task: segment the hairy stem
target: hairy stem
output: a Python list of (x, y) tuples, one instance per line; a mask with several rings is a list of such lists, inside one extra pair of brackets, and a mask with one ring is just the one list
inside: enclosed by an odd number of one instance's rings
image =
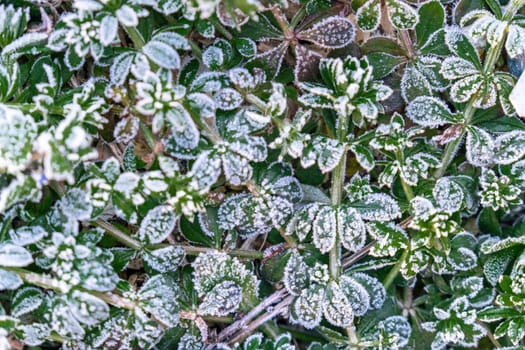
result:
[(136, 27), (124, 27), (125, 30), (132, 42), (133, 42), (134, 46), (137, 50), (141, 50), (144, 45), (145, 45), (145, 41), (142, 35), (138, 30)]
[(394, 266), (389, 272), (387, 276), (385, 278), (383, 282), (384, 288), (387, 289), (389, 288), (398, 274), (400, 270), (402, 264), (407, 257), (408, 255), (409, 249), (405, 249), (402, 254), (402, 255), (398, 261)]
[(283, 299), (288, 293), (285, 288), (280, 290), (278, 290), (266, 298), (262, 301), (256, 306), (252, 307), (250, 311), (241, 318), (227, 327), (219, 334), (217, 338), (219, 342), (224, 341), (231, 337), (236, 332), (242, 329), (254, 318), (258, 315), (264, 310)]
[[(98, 218), (95, 222), (96, 225), (102, 228), (111, 236), (126, 246), (135, 250), (150, 249), (165, 248), (163, 247), (174, 246), (179, 247), (183, 249), (187, 255), (196, 255), (209, 252), (217, 251), (217, 249), (213, 248), (184, 245), (161, 244), (151, 245), (144, 245), (113, 225), (106, 221)], [(255, 250), (249, 250), (235, 249), (237, 250), (225, 251), (229, 255), (242, 258), (257, 259), (263, 259), (265, 253)]]
[(399, 33), (404, 46), (406, 49), (408, 53), (408, 57), (411, 59), (416, 56), (416, 54), (410, 38), (408, 30), (400, 30)]
[[(333, 172), (331, 186), (331, 201), (332, 205), (337, 206), (341, 204), (343, 194), (343, 190), (346, 168), (346, 153), (343, 153), (342, 157)], [(329, 266), (330, 274), (333, 279), (338, 279), (341, 272), (341, 253), (339, 241), (339, 237), (336, 236), (335, 242), (333, 247), (329, 253)], [(337, 139), (342, 142), (346, 136), (348, 126), (349, 116), (339, 115), (336, 135)]]
[(237, 342), (241, 342), (243, 340), (249, 335), (256, 329), (272, 319), (288, 310), (288, 306), (293, 302), (294, 297), (290, 295), (274, 307), (271, 312), (265, 313), (243, 328), (242, 331), (229, 341), (228, 343), (233, 344)]

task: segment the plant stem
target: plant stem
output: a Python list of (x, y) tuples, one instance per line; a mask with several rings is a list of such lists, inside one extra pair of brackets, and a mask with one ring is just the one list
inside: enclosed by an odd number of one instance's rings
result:
[[(333, 172), (331, 186), (331, 202), (333, 206), (337, 206), (341, 204), (343, 194), (343, 190), (346, 168), (346, 152), (344, 152), (338, 164)], [(333, 279), (338, 279), (341, 273), (341, 253), (339, 241), (339, 237), (336, 236), (335, 242), (333, 247), (329, 253), (329, 266), (330, 274)], [(348, 124), (349, 116), (344, 115), (340, 115), (338, 119), (338, 123), (336, 132), (336, 136), (339, 141), (343, 142), (346, 136)]]
[(126, 246), (133, 249), (138, 250), (143, 249), (143, 245), (138, 241), (134, 239), (116, 227), (112, 225), (108, 222), (102, 219), (98, 219), (97, 219), (94, 224), (102, 228), (111, 236)]
[[(466, 132), (466, 127), (468, 127), (477, 109), (474, 107), (474, 103), (478, 97), (476, 93), (468, 102), (464, 111), (464, 118), (463, 127), (460, 136), (456, 139), (447, 144), (446, 148), (445, 148), (443, 160), (441, 165), (434, 175), (435, 180), (443, 176), (451, 162), (454, 154), (458, 147)], [(483, 74), (486, 75), (493, 71), (500, 55), (506, 39), (508, 28), (507, 28), (502, 36), (500, 41), (494, 46), (490, 46), (487, 52), (482, 70)], [(517, 1), (512, 1), (503, 16), (503, 21), (507, 21), (513, 18), (516, 13), (523, 4), (521, 4)]]
[(373, 241), (369, 243), (361, 249), (361, 250), (346, 258), (342, 260), (342, 270), (346, 269), (351, 266), (356, 262), (367, 255), (376, 242), (376, 240), (373, 240)]
[(223, 35), (228, 41), (231, 41), (233, 38), (232, 34), (217, 20), (213, 19), (211, 21), (217, 31)]
[(304, 17), (306, 14), (306, 6), (302, 6), (293, 17), (291, 20), (290, 24), (290, 28), (295, 29), (295, 28), (298, 24)]
[(198, 45), (193, 40), (189, 39), (188, 38), (188, 42), (193, 52), (198, 59), (202, 61), (202, 52)]
[[(63, 292), (60, 285), (59, 281), (51, 277), (40, 274), (20, 268), (4, 268), (5, 269), (17, 273), (25, 282), (45, 289), (54, 290), (59, 292)], [(122, 309), (133, 310), (140, 307), (137, 303), (112, 292), (101, 292), (77, 288), (80, 290), (102, 300), (108, 304)], [(195, 320), (196, 316), (200, 317), (204, 320), (211, 322), (217, 322), (226, 323), (234, 321), (232, 317), (201, 316), (190, 311), (180, 311), (180, 316), (182, 319)]]
[(390, 270), (388, 274), (385, 278), (383, 282), (384, 288), (388, 289), (398, 274), (402, 264), (408, 255), (409, 249), (405, 249), (402, 254), (402, 255), (394, 267)]
[[(157, 244), (155, 245), (144, 245), (113, 225), (106, 221), (98, 218), (95, 222), (96, 225), (102, 228), (110, 235), (126, 246), (135, 250), (164, 248), (170, 246), (181, 247), (187, 255), (196, 255), (214, 251), (218, 251), (214, 248), (202, 247), (198, 247), (186, 245)], [(244, 250), (238, 249), (225, 252), (230, 255), (243, 258), (256, 259), (263, 259), (265, 253), (255, 250)]]
[(236, 342), (240, 342), (250, 334), (256, 329), (272, 319), (277, 316), (284, 312), (293, 301), (294, 297), (290, 295), (274, 307), (272, 311), (265, 313), (243, 328), (241, 332), (235, 336), (235, 337), (228, 341), (229, 344), (233, 344)]
[(482, 323), (478, 321), (476, 323), (483, 327), (486, 331), (487, 333), (487, 337), (491, 342), (494, 346), (496, 348), (502, 348), (502, 346), (499, 342), (495, 337), (489, 328)]
[(404, 46), (406, 49), (408, 54), (408, 58), (411, 59), (416, 55), (410, 38), (408, 30), (400, 30), (399, 33)]
[(155, 138), (148, 126), (144, 123), (145, 122), (140, 121), (140, 128), (148, 145), (153, 152), (155, 149)]
[(278, 7), (274, 6), (271, 9), (271, 11), (278, 24), (280, 28), (284, 34), (285, 38), (287, 36), (290, 30), (290, 27), (286, 20), (285, 20), (283, 15), (281, 11)]
[(352, 324), (346, 328), (346, 332), (347, 330), (349, 344), (351, 348), (357, 346), (358, 346), (359, 342), (358, 337), (357, 339), (356, 329), (354, 324)]
[(272, 305), (282, 300), (288, 293), (285, 288), (278, 290), (263, 300), (257, 305), (252, 307), (249, 312), (245, 314), (242, 318), (233, 323), (221, 331), (217, 338), (219, 342), (226, 340), (239, 330), (243, 329), (248, 323), (250, 321), (262, 312)]
[(141, 50), (145, 43), (145, 41), (142, 35), (138, 30), (136, 27), (124, 27), (124, 29), (133, 43), (135, 47), (137, 50)]

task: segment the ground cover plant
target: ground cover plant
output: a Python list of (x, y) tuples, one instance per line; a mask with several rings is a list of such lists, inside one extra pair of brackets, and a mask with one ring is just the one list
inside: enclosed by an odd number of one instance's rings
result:
[(222, 350), (449, 349), (523, 349), (525, 344), (525, 126), (513, 96), (525, 96), (515, 85), (525, 66), (525, 0), (333, 0), (0, 0), (0, 349), (218, 349)]

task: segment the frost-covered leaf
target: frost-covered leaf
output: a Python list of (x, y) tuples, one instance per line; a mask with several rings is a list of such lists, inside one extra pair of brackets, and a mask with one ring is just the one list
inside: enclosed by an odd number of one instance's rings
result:
[(319, 210), (319, 203), (312, 203), (304, 206), (297, 210), (292, 218), (286, 228), (286, 233), (289, 235), (296, 234), (300, 241), (304, 241), (309, 234), (311, 233), (312, 229), (312, 224), (316, 215)]
[(388, 335), (396, 335), (395, 342), (395, 346), (401, 348), (407, 346), (412, 332), (412, 328), (410, 324), (407, 319), (401, 316), (391, 316), (380, 322), (380, 327), (384, 329)]
[(226, 110), (233, 110), (237, 108), (242, 104), (243, 100), (242, 96), (235, 89), (229, 88), (224, 88), (218, 92), (215, 96), (215, 101), (219, 109)]
[(494, 141), (491, 135), (482, 129), (475, 127), (471, 127), (467, 133), (466, 144), (466, 155), (468, 160), (472, 165), (479, 166), (486, 166), (492, 163), (494, 155), (495, 148)]
[(223, 281), (215, 286), (211, 291), (206, 294), (199, 306), (199, 313), (204, 315), (219, 316), (224, 316), (236, 311), (242, 300), (242, 288), (232, 281)]
[(74, 219), (81, 221), (89, 219), (91, 215), (92, 210), (92, 206), (88, 200), (88, 196), (86, 192), (80, 189), (76, 188), (72, 188), (64, 195), (60, 201), (60, 207), (62, 212), (65, 216), (69, 218)]
[(88, 325), (94, 325), (103, 321), (109, 317), (109, 306), (105, 302), (98, 298), (89, 294), (75, 290), (71, 295), (69, 305), (76, 319), (82, 323)]
[(454, 122), (454, 115), (443, 101), (430, 96), (420, 96), (410, 102), (407, 108), (406, 114), (411, 120), (420, 125), (427, 127), (435, 127)]
[(9, 235), (11, 240), (14, 244), (19, 246), (23, 246), (35, 243), (39, 241), (47, 235), (47, 233), (42, 226), (23, 226), (16, 229), (9, 231)]
[(516, 130), (501, 135), (496, 138), (494, 144), (495, 147), (494, 162), (498, 164), (510, 164), (515, 162), (521, 158), (525, 155), (525, 132), (520, 130)]
[(405, 70), (402, 78), (401, 85), (401, 92), (402, 96), (406, 102), (411, 101), (420, 96), (432, 96), (432, 87), (426, 77), (413, 67), (409, 66)]
[(100, 27), (99, 31), (100, 41), (103, 46), (107, 46), (113, 43), (117, 36), (118, 24), (117, 18), (110, 16), (105, 16), (100, 22)]
[(419, 21), (419, 16), (417, 12), (411, 7), (402, 0), (387, 0), (386, 3), (388, 10), (388, 14), (393, 26), (399, 29), (413, 29)]
[(22, 332), (23, 336), (21, 340), (25, 345), (32, 346), (38, 346), (43, 344), (50, 335), (51, 331), (48, 325), (41, 323), (30, 323), (32, 324), (20, 325), (17, 329)]
[(203, 63), (208, 67), (213, 70), (217, 70), (222, 67), (225, 63), (226, 58), (225, 58), (223, 50), (219, 47), (215, 46), (209, 46), (203, 53)]
[(368, 0), (359, 8), (356, 14), (357, 22), (360, 28), (365, 31), (373, 31), (377, 29), (379, 25), (381, 17), (381, 6), (379, 1), (375, 0)]
[(388, 195), (381, 193), (371, 193), (364, 198), (363, 202), (352, 204), (357, 210), (363, 219), (371, 221), (389, 221), (399, 217), (401, 213), (399, 206), (395, 200)]
[(41, 194), (39, 186), (34, 178), (29, 176), (18, 175), (9, 185), (5, 187), (0, 190), (0, 212), (3, 212), (15, 204), (24, 201), (36, 201), (40, 199)]
[(309, 41), (323, 48), (340, 48), (349, 44), (353, 39), (355, 34), (355, 30), (351, 21), (345, 17), (334, 16), (323, 19), (322, 21), (318, 22), (308, 29), (300, 32), (296, 35), (299, 39)]
[(360, 284), (368, 293), (370, 297), (369, 304), (370, 302), (370, 309), (380, 309), (383, 305), (385, 301), (386, 297), (386, 291), (382, 283), (376, 278), (368, 275), (364, 273), (355, 273), (351, 275), (351, 278)]
[(247, 298), (256, 297), (258, 293), (258, 281), (254, 275), (237, 258), (233, 258), (222, 252), (212, 252), (200, 254), (193, 263), (194, 273), (194, 280), (195, 289), (201, 298), (219, 283), (225, 281), (232, 281), (242, 288), (243, 292), (243, 298)]
[[(368, 292), (363, 285), (356, 280), (349, 276), (343, 275), (340, 280), (340, 287), (347, 299), (350, 304), (352, 309), (355, 316), (362, 316), (369, 310), (370, 306), (370, 296)], [(377, 298), (382, 298), (381, 294)]]
[(140, 120), (134, 116), (130, 116), (119, 121), (115, 127), (113, 134), (116, 142), (127, 143), (134, 139), (138, 132)]
[(257, 47), (256, 42), (248, 38), (236, 38), (234, 44), (235, 42), (235, 47), (243, 57), (251, 58), (252, 57), (257, 53)]
[(513, 58), (519, 55), (524, 53), (525, 49), (525, 28), (517, 25), (510, 25), (508, 29), (508, 33), (507, 38), (505, 44), (505, 48), (510, 57)]
[(287, 262), (284, 272), (283, 281), (286, 289), (293, 295), (299, 295), (307, 288), (310, 277), (309, 273), (310, 271), (303, 259), (297, 251), (294, 251), (291, 255)]
[(463, 201), (464, 197), (464, 193), (462, 187), (454, 181), (446, 177), (445, 177), (438, 180), (435, 185), (432, 193), (435, 200), (441, 210), (448, 213), (453, 213), (457, 211), (461, 208)]
[(449, 27), (445, 32), (445, 40), (446, 44), (451, 51), (458, 56), (468, 61), (474, 65), (477, 69), (481, 69), (481, 62), (477, 51), (467, 35), (464, 34), (462, 30), (458, 27)]
[(323, 314), (323, 308), (325, 297), (323, 288), (313, 287), (305, 290), (294, 300), (290, 308), (290, 318), (292, 322), (300, 325), (308, 329), (311, 329), (319, 325)]
[(180, 68), (180, 59), (179, 55), (176, 50), (169, 45), (161, 41), (153, 40), (145, 45), (142, 50), (147, 57), (152, 61), (159, 66), (163, 68), (170, 69), (176, 69)]
[(478, 73), (478, 69), (476, 68), (474, 64), (467, 60), (456, 56), (446, 57), (441, 66), (440, 72), (445, 79), (452, 80), (463, 78)]
[(9, 290), (14, 290), (21, 286), (23, 282), (19, 275), (14, 272), (9, 271), (2, 269), (0, 269), (0, 291)]
[(407, 247), (408, 243), (408, 235), (402, 228), (391, 223), (372, 222), (367, 225), (368, 232), (376, 241), (370, 253), (373, 256), (394, 256), (398, 251)]
[[(320, 54), (315, 51), (309, 49), (302, 45), (296, 45), (295, 48), (296, 59), (296, 63), (294, 69), (294, 73), (296, 81), (311, 81), (318, 77), (318, 71), (319, 63), (322, 58)], [(304, 102), (305, 104), (312, 103), (317, 103), (313, 101), (306, 98)], [(321, 101), (316, 102), (321, 104)]]
[(170, 275), (160, 274), (152, 277), (145, 282), (138, 294), (140, 304), (145, 311), (152, 314), (154, 317), (170, 327), (176, 326), (179, 322), (179, 312), (180, 308), (178, 300), (179, 294), (179, 287), (175, 280)]
[(448, 262), (458, 271), (467, 271), (472, 269), (476, 267), (478, 259), (476, 254), (470, 249), (463, 247), (459, 247), (459, 248), (451, 250), (447, 258)]
[(177, 216), (175, 213), (173, 208), (169, 206), (158, 206), (149, 211), (148, 213), (141, 223), (138, 233), (138, 239), (143, 242), (150, 244), (160, 243), (174, 230), (177, 220)]
[(350, 207), (343, 207), (337, 209), (337, 230), (342, 246), (352, 252), (357, 252), (364, 246), (366, 239), (366, 230), (365, 225), (361, 217), (355, 209)]
[(28, 250), (23, 247), (10, 243), (0, 243), (0, 266), (13, 267), (21, 267), (26, 266), (32, 263), (33, 259), (31, 254)]
[(450, 90), (450, 98), (455, 102), (467, 102), (471, 98), (482, 88), (483, 82), (483, 78), (480, 74), (475, 74), (459, 80), (453, 84)]
[(354, 315), (351, 303), (341, 287), (337, 283), (332, 281), (325, 290), (325, 297), (326, 301), (323, 305), (323, 314), (327, 321), (336, 326), (341, 327), (347, 327), (353, 321)]
[(36, 136), (36, 124), (32, 117), (23, 113), (19, 110), (10, 108), (0, 105), (0, 169), (9, 173), (15, 174), (23, 170), (27, 165), (30, 159), (32, 150), (32, 144)]
[(337, 233), (337, 226), (336, 211), (332, 207), (328, 206), (323, 206), (318, 212), (313, 223), (313, 241), (315, 245), (322, 253), (326, 253), (331, 250), (334, 245), (336, 241)]
[(160, 273), (164, 273), (177, 270), (178, 267), (185, 255), (185, 252), (183, 248), (179, 246), (167, 246), (169, 247), (155, 249), (149, 252), (144, 252), (143, 259), (149, 268)]
[(361, 167), (367, 171), (371, 171), (374, 168), (375, 164), (374, 156), (372, 151), (368, 148), (362, 145), (351, 145), (350, 148), (354, 154), (356, 158), (357, 161)]
[(258, 54), (253, 57), (247, 64), (260, 67), (267, 73), (268, 77), (272, 78), (276, 76), (279, 72), (281, 68), (282, 62), (286, 53), (288, 49), (288, 42), (283, 42), (277, 46), (263, 53)]

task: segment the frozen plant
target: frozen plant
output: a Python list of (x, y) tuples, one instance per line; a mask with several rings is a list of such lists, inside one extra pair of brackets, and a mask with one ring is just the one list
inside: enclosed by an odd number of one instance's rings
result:
[(509, 96), (519, 96), (520, 61), (525, 55), (525, 2), (521, 0), (406, 1), (248, 0), (11, 0), (0, 5), (0, 349), (125, 350), (160, 349), (207, 350), (518, 349), (525, 348), (525, 124)]

